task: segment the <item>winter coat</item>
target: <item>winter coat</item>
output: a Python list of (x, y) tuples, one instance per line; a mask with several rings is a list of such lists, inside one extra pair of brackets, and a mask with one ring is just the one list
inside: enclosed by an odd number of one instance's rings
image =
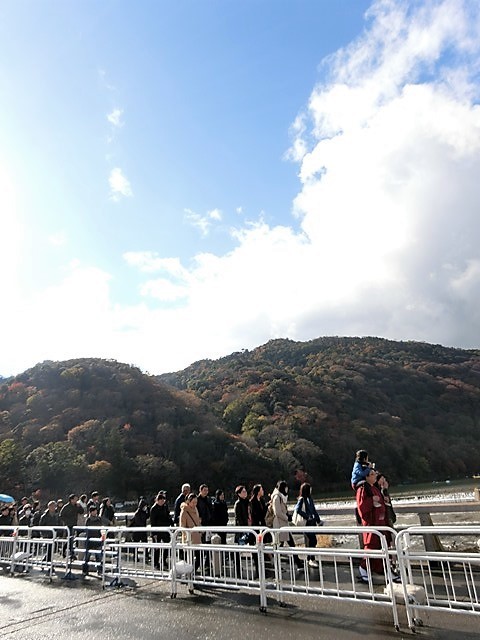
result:
[(248, 498), (238, 498), (234, 505), (235, 523), (236, 526), (249, 526), (249, 503)]
[(40, 526), (51, 527), (56, 527), (60, 526), (59, 516), (57, 512), (52, 513), (47, 509), (43, 514), (40, 519)]
[[(273, 528), (289, 527), (287, 503), (287, 496), (283, 495), (276, 487), (272, 493), (271, 498), (274, 516), (273, 524)], [(279, 542), (287, 542), (290, 536), (289, 532), (279, 532)]]
[[(146, 504), (139, 503), (139, 506), (135, 512), (130, 523), (131, 527), (146, 528), (148, 519), (148, 511), (146, 508)], [(147, 532), (136, 531), (132, 532), (132, 542), (147, 542)]]
[[(363, 526), (387, 526), (387, 511), (383, 496), (379, 488), (364, 482), (357, 490), (356, 495), (357, 508)], [(376, 548), (370, 545), (379, 539), (375, 534), (363, 533), (365, 548)]]
[(211, 522), (213, 511), (212, 502), (209, 497), (197, 496), (197, 508), (199, 515), (201, 519), (202, 526), (208, 526)]
[(71, 528), (77, 525), (78, 517), (84, 513), (83, 507), (77, 504), (73, 504), (69, 502), (64, 505), (60, 512), (60, 519), (65, 526)]
[(152, 527), (169, 527), (173, 525), (172, 518), (171, 519), (169, 508), (167, 504), (161, 505), (155, 503), (151, 508), (150, 513), (150, 523)]
[(102, 503), (99, 514), (100, 517), (105, 524), (108, 523), (111, 527), (114, 523), (115, 519), (115, 512), (114, 507), (110, 504)]
[(76, 526), (85, 526), (85, 521), (88, 514), (87, 507), (87, 503), (83, 502), (79, 500), (77, 504), (83, 509), (83, 513), (78, 513)]
[(313, 499), (310, 496), (306, 498), (300, 497), (294, 509), (296, 511), (305, 519), (308, 526), (313, 526), (316, 524), (320, 524), (321, 520), (316, 510)]
[(212, 524), (219, 526), (227, 526), (229, 518), (228, 510), (228, 506), (225, 500), (220, 500), (216, 499), (213, 503), (213, 509)]
[(263, 498), (252, 498), (250, 502), (250, 508), (251, 522), (252, 526), (265, 526), (265, 517), (267, 510), (267, 506)]
[(176, 499), (174, 505), (174, 524), (178, 526), (179, 522), (181, 506), (185, 501), (186, 497), (184, 493), (182, 491)]
[(370, 471), (371, 467), (370, 468), (370, 463), (366, 462), (355, 461), (352, 469), (351, 480), (352, 489), (356, 490), (358, 482), (365, 481), (366, 477)]
[[(180, 509), (180, 518), (179, 523), (181, 528), (192, 528), (201, 526), (200, 516), (196, 507), (191, 506), (186, 502), (182, 502)], [(201, 532), (196, 531), (191, 533), (191, 544), (201, 544)], [(188, 542), (188, 536), (186, 533), (182, 533), (183, 542)]]
[[(39, 522), (40, 526), (45, 527), (56, 527), (60, 526), (60, 522), (59, 517), (57, 512), (52, 513), (47, 509), (42, 515)], [(43, 537), (53, 537), (52, 533), (47, 531), (42, 533)]]

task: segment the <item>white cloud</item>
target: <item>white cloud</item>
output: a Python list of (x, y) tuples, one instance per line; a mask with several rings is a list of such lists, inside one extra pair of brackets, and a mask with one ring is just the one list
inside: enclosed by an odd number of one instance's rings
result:
[(203, 216), (188, 208), (184, 209), (186, 220), (193, 226), (199, 229), (202, 237), (206, 237), (208, 235), (213, 223), (218, 222), (222, 220), (222, 212), (217, 208), (209, 211)]
[(123, 174), (122, 169), (117, 167), (111, 170), (109, 177), (110, 193), (110, 198), (115, 201), (119, 200), (121, 196), (125, 197), (129, 197), (133, 196), (133, 194), (130, 183), (126, 176)]
[(108, 114), (107, 115), (107, 120), (116, 128), (120, 128), (124, 126), (124, 122), (122, 121), (123, 109), (115, 108)]
[(174, 284), (170, 280), (163, 278), (148, 281), (140, 287), (140, 291), (141, 295), (154, 298), (166, 302), (171, 302), (180, 300), (188, 296), (189, 292), (188, 287)]
[(148, 251), (142, 252), (126, 252), (123, 256), (128, 265), (138, 268), (141, 271), (145, 273), (160, 272), (164, 272), (174, 277), (181, 278), (185, 278), (188, 274), (187, 270), (182, 265), (178, 258), (160, 258), (157, 253)]
[[(125, 263), (139, 274), (141, 303), (129, 306), (113, 303), (109, 273), (73, 263), (62, 282), (17, 306), (0, 328), (6, 336), (13, 325), (23, 340), (9, 340), (2, 349), (3, 362), (16, 371), (41, 359), (94, 355), (135, 363), (152, 373), (179, 369), (200, 358), (217, 357), (279, 337), (304, 340), (323, 335), (372, 335), (478, 347), (478, 328), (480, 321), (480, 218), (477, 211), (480, 200), (480, 113), (478, 89), (480, 9), (477, 4), (452, 0), (424, 3), (382, 0), (373, 4), (366, 30), (358, 40), (323, 63), (327, 79), (313, 90), (310, 100), (293, 125), (292, 157), (299, 161), (299, 192), (294, 204), (301, 232), (287, 226), (268, 226), (263, 220), (247, 223), (240, 217), (233, 236), (237, 246), (223, 256), (205, 252), (186, 262), (149, 251), (124, 253)], [(216, 208), (202, 215), (186, 209), (187, 220), (206, 235), (223, 217)], [(111, 181), (112, 196), (131, 195), (130, 185), (119, 168)]]

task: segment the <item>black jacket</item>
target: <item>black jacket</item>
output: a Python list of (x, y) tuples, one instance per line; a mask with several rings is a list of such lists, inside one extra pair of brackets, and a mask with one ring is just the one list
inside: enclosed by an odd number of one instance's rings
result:
[(220, 526), (227, 526), (229, 518), (228, 510), (228, 506), (226, 502), (221, 500), (216, 499), (213, 503), (212, 516), (212, 524)]
[(173, 525), (172, 518), (171, 519), (169, 508), (167, 504), (161, 505), (156, 503), (151, 507), (150, 514), (150, 523), (152, 527), (169, 527)]
[(235, 519), (235, 526), (248, 526), (249, 514), (249, 502), (248, 498), (238, 498), (234, 505)]
[(267, 506), (263, 498), (258, 499), (254, 498), (250, 502), (250, 510), (251, 516), (252, 526), (266, 526), (265, 520), (265, 516), (267, 511)]
[(206, 497), (198, 496), (197, 499), (197, 509), (199, 513), (201, 520), (201, 526), (207, 526), (211, 523), (213, 512), (211, 499), (207, 495)]

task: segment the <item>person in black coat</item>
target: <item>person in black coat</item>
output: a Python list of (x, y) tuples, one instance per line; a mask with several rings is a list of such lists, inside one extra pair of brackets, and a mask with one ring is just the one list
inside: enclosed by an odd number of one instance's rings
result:
[(115, 522), (115, 511), (113, 506), (109, 497), (105, 497), (102, 501), (99, 512), (99, 515), (103, 523), (107, 526), (114, 526)]
[[(167, 502), (165, 492), (160, 491), (157, 495), (154, 503), (150, 510), (150, 523), (152, 528), (159, 527), (173, 527), (173, 521), (170, 514), (170, 510)], [(156, 543), (169, 543), (171, 538), (170, 533), (166, 531), (152, 531), (152, 540)], [(154, 550), (154, 567), (158, 569), (160, 568), (160, 548), (156, 547)], [(166, 552), (163, 558), (164, 565), (168, 565), (168, 557)]]
[[(211, 499), (208, 495), (209, 489), (206, 484), (202, 484), (199, 488), (199, 493), (197, 497), (197, 509), (201, 519), (201, 526), (204, 527), (208, 526), (211, 524), (213, 512), (212, 503)], [(206, 532), (202, 532), (202, 544), (207, 542)]]
[[(243, 484), (236, 487), (235, 492), (237, 499), (234, 505), (235, 523), (236, 526), (242, 526), (249, 527), (249, 506), (248, 493), (246, 488)], [(244, 534), (236, 532), (235, 537), (235, 541), (238, 542), (243, 538)]]
[(266, 527), (265, 518), (267, 510), (267, 506), (264, 499), (264, 490), (261, 484), (257, 484), (253, 486), (250, 502), (250, 507), (251, 525), (255, 527)]
[[(146, 500), (144, 498), (140, 498), (137, 508), (130, 523), (132, 527), (146, 528), (149, 515), (149, 512)], [(147, 532), (132, 532), (132, 538), (133, 542), (147, 542)]]
[[(86, 530), (85, 552), (82, 570), (83, 574), (87, 575), (89, 571), (89, 560), (92, 551), (95, 551), (97, 572), (100, 574), (102, 570), (102, 558), (103, 552), (102, 548), (103, 544), (101, 538), (101, 531), (102, 521), (98, 513), (98, 509), (97, 505), (92, 503), (89, 507), (89, 512), (85, 522)], [(91, 527), (97, 527), (94, 529)]]
[[(226, 502), (223, 490), (217, 489), (215, 496), (216, 496), (214, 501), (212, 504), (212, 524), (219, 526), (227, 526), (229, 518), (228, 510), (228, 506)], [(222, 544), (226, 544), (227, 532), (218, 532), (219, 537), (220, 536)]]

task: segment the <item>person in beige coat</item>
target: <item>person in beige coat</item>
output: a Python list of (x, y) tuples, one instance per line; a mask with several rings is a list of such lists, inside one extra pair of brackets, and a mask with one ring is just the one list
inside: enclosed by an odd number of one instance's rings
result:
[[(271, 499), (274, 516), (273, 523), (273, 528), (278, 529), (289, 526), (289, 522), (287, 502), (288, 498), (288, 486), (285, 480), (280, 480), (277, 484), (271, 495)], [(286, 541), (290, 547), (295, 547), (295, 543), (289, 530), (279, 531), (278, 538), (281, 547)], [(297, 555), (292, 557), (298, 570), (302, 568), (302, 564)]]
[[(190, 493), (180, 507), (180, 512), (179, 525), (181, 528), (188, 529), (201, 526), (201, 519), (197, 509), (197, 497), (194, 493)], [(189, 535), (185, 530), (182, 534), (182, 542), (188, 544), (189, 540), (192, 545), (201, 544), (201, 532), (197, 531), (192, 531)], [(196, 549), (194, 553), (195, 563), (195, 569), (197, 570), (200, 565), (200, 551)]]
[[(272, 506), (274, 515), (273, 524), (273, 528), (278, 529), (289, 526), (287, 501), (288, 491), (287, 483), (284, 481), (279, 481), (271, 496)], [(279, 540), (281, 543), (289, 541), (289, 532), (279, 532)]]

